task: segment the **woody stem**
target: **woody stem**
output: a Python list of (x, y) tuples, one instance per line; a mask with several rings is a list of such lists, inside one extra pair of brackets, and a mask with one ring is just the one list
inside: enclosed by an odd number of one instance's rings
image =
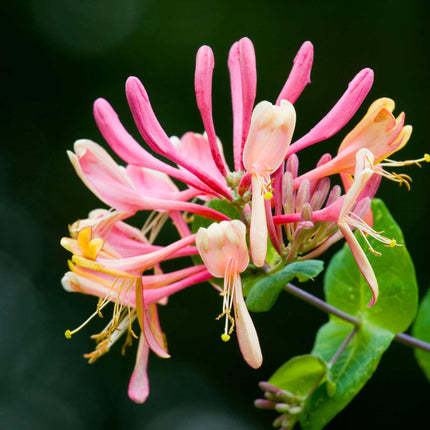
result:
[[(327, 313), (331, 314), (352, 324), (357, 327), (359, 327), (361, 323), (360, 319), (345, 312), (331, 305), (311, 294), (301, 289), (290, 283), (289, 283), (283, 288), (288, 292), (298, 298)], [(421, 349), (430, 353), (430, 343), (420, 340), (404, 333), (400, 333), (395, 335), (394, 339), (398, 342), (413, 348)]]

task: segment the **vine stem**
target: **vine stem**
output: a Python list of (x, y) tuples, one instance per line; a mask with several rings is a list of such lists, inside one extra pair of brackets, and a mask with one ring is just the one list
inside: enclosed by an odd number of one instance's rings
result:
[[(360, 319), (342, 311), (311, 294), (301, 289), (290, 283), (289, 283), (283, 288), (288, 292), (298, 298), (325, 312), (336, 316), (352, 324), (357, 327), (359, 327), (361, 323)], [(421, 349), (430, 353), (430, 343), (418, 339), (404, 333), (400, 333), (395, 335), (394, 339), (398, 342), (413, 348)]]
[(348, 335), (339, 348), (329, 362), (328, 365), (331, 366), (335, 363), (347, 346), (355, 334), (358, 330), (358, 325), (354, 325), (353, 329), (352, 330)]

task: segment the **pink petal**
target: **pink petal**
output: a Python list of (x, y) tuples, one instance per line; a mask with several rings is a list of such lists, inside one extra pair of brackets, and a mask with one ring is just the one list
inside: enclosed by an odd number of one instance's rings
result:
[(94, 106), (94, 116), (97, 124), (103, 136), (115, 153), (125, 161), (130, 164), (153, 169), (163, 172), (192, 186), (205, 192), (213, 193), (214, 191), (199, 180), (193, 175), (187, 171), (182, 171), (165, 163), (153, 156), (138, 144), (134, 139), (124, 128), (119, 120), (118, 116), (107, 101), (100, 98), (95, 101)]
[(128, 394), (131, 400), (137, 403), (144, 403), (147, 398), (149, 394), (149, 382), (147, 372), (147, 367), (149, 355), (149, 347), (142, 333), (139, 339), (139, 343), (137, 352), (136, 361), (135, 367), (129, 383)]
[(195, 235), (191, 235), (191, 236), (181, 239), (157, 251), (144, 255), (120, 259), (97, 258), (97, 262), (109, 269), (118, 270), (129, 273), (141, 273), (156, 264), (167, 259), (172, 254), (190, 244), (195, 242)]
[(311, 42), (308, 41), (303, 43), (295, 58), (293, 67), (283, 88), (277, 100), (276, 104), (279, 105), (282, 99), (286, 100), (294, 104), (297, 99), (300, 95), (307, 84), (311, 82), (310, 77), (313, 59), (313, 46)]
[(223, 176), (226, 176), (227, 170), (223, 159), (219, 150), (213, 121), (212, 110), (212, 77), (214, 65), (214, 57), (211, 48), (207, 46), (202, 46), (198, 51), (196, 60), (195, 81), (195, 91), (197, 104), (199, 109), (208, 138), (211, 152), (215, 164)]
[(217, 193), (222, 194), (224, 197), (231, 198), (230, 192), (225, 183), (220, 183), (210, 176), (202, 168), (183, 156), (174, 146), (160, 125), (151, 107), (148, 96), (144, 87), (138, 79), (134, 77), (129, 77), (126, 84), (126, 93), (130, 108), (137, 126), (141, 134), (150, 147), (155, 151), (163, 155), (184, 168), (200, 179), (204, 183), (206, 184)]
[[(203, 167), (205, 171), (220, 182), (224, 181), (224, 179), (215, 163), (208, 140), (204, 135), (191, 132), (188, 132), (180, 138), (182, 139), (175, 139), (175, 146), (183, 156), (191, 160), (195, 163)], [(219, 150), (222, 158), (223, 156), (221, 152), (222, 146)]]
[(229, 55), (228, 64), (230, 75), (233, 112), (233, 135), (234, 163), (236, 171), (243, 170), (242, 157), (243, 146), (245, 142), (249, 129), (256, 92), (256, 76), (255, 53), (252, 43), (248, 38), (244, 38), (232, 45)]
[(303, 137), (291, 145), (288, 152), (287, 157), (296, 152), (313, 144), (329, 138), (339, 131), (352, 117), (357, 111), (370, 89), (373, 83), (373, 70), (366, 68), (359, 72), (349, 84), (347, 90), (326, 116)]
[(271, 204), (271, 200), (267, 200), (263, 203), (265, 203), (266, 220), (268, 229), (268, 233), (272, 244), (275, 249), (280, 256), (282, 253), (282, 249), (283, 243), (281, 239), (282, 237), (282, 232), (280, 237), (273, 221), (272, 209)]
[(144, 299), (147, 306), (157, 303), (162, 299), (171, 295), (179, 291), (190, 286), (207, 281), (209, 279), (213, 278), (213, 275), (206, 270), (200, 270), (200, 271), (181, 280), (166, 286), (152, 289), (148, 289), (144, 290)]
[[(78, 156), (68, 151), (69, 157), (77, 173), (83, 181), (93, 192), (98, 197), (108, 205), (122, 211), (131, 212), (138, 210), (181, 210), (202, 215), (211, 219), (220, 220), (229, 220), (227, 216), (202, 205), (168, 199), (161, 199), (150, 197), (149, 194), (143, 195), (139, 193), (125, 171), (118, 166), (102, 147), (90, 141), (78, 141), (75, 145), (76, 151)], [(153, 187), (157, 186), (157, 182), (153, 182)]]
[(349, 226), (345, 223), (339, 223), (339, 228), (343, 235), (347, 241), (359, 269), (366, 281), (370, 287), (372, 292), (372, 297), (371, 301), (368, 306), (370, 307), (374, 305), (377, 301), (379, 292), (378, 283), (376, 277), (372, 268), (365, 254), (357, 240), (355, 236), (352, 232)]
[(198, 266), (193, 266), (182, 269), (176, 271), (154, 275), (146, 275), (142, 276), (142, 281), (143, 287), (146, 291), (150, 289), (159, 289), (172, 283), (200, 272), (205, 269), (205, 265), (196, 265)]
[[(158, 324), (153, 324), (151, 320), (151, 311), (147, 308), (144, 313), (143, 332), (145, 339), (148, 344), (149, 348), (159, 356), (163, 358), (169, 358), (170, 356), (167, 351), (164, 344), (163, 339), (162, 333)], [(157, 321), (159, 316), (156, 316)]]

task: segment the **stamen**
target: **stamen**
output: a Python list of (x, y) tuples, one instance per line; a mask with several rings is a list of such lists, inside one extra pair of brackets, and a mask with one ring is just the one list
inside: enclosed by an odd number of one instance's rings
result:
[(100, 311), (111, 301), (107, 300), (106, 301), (102, 306), (97, 305), (97, 310), (83, 323), (77, 328), (72, 331), (68, 329), (66, 330), (64, 334), (67, 339), (71, 339), (72, 335), (79, 331), (92, 320), (95, 316), (99, 315), (100, 316), (101, 315)]
[[(416, 165), (421, 167), (421, 162), (430, 162), (430, 155), (426, 152), (423, 157), (418, 159), (412, 160), (398, 161), (389, 159), (385, 159), (383, 163), (378, 164), (383, 167), (400, 167), (412, 165)], [(410, 191), (410, 184), (408, 183), (412, 181), (409, 175), (403, 174), (398, 174), (394, 172), (388, 172), (384, 170), (376, 171), (376, 172), (389, 179), (399, 183), (400, 185), (404, 183)]]
[(380, 163), (381, 166), (399, 167), (403, 166), (414, 165), (421, 167), (420, 163), (423, 162), (430, 162), (430, 155), (427, 153), (425, 153), (422, 158), (413, 160), (398, 161), (389, 159), (385, 159), (383, 163)]
[(148, 243), (152, 244), (155, 240), (166, 221), (168, 220), (169, 214), (164, 212), (160, 212), (152, 211), (151, 213), (145, 222), (141, 230), (146, 237), (149, 233)]
[(367, 238), (366, 235), (372, 236), (375, 239), (382, 243), (386, 247), (390, 247), (403, 246), (400, 244), (398, 244), (394, 238), (390, 239), (382, 235), (383, 232), (377, 232), (372, 228), (363, 220), (356, 214), (350, 211), (347, 215), (347, 224), (357, 229), (363, 237), (369, 247), (369, 250), (375, 255), (381, 255), (381, 253), (374, 250)]
[(225, 321), (224, 332), (221, 336), (221, 339), (226, 343), (230, 338), (230, 336), (234, 330), (235, 325), (235, 321), (231, 314), (233, 303), (233, 295), (235, 294), (234, 285), (234, 279), (231, 275), (237, 271), (237, 261), (235, 258), (231, 257), (227, 263), (225, 271), (224, 284), (224, 291), (219, 295), (223, 296), (223, 311), (216, 319), (218, 320), (225, 316)]
[(399, 183), (399, 185), (405, 184), (408, 190), (409, 191), (411, 187), (409, 182), (412, 182), (412, 178), (409, 176), (405, 174), (398, 174), (394, 172), (387, 172), (387, 171), (382, 169), (382, 170), (377, 171), (375, 172), (386, 178), (395, 182)]

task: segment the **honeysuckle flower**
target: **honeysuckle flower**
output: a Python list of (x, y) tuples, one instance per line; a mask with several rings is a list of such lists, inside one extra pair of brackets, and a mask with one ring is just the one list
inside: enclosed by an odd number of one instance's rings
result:
[[(157, 170), (184, 182), (191, 189), (181, 192), (181, 196), (190, 196), (193, 192), (204, 200), (220, 197), (233, 202), (244, 214), (248, 213), (250, 196), (246, 195), (248, 183), (253, 182), (252, 204), (251, 225), (251, 252), (254, 263), (262, 267), (265, 261), (268, 230), (278, 252), (282, 248), (275, 238), (270, 205), (262, 200), (271, 196), (271, 183), (276, 180), (273, 174), (288, 155), (336, 133), (354, 115), (373, 83), (373, 72), (369, 69), (362, 70), (351, 82), (347, 90), (326, 117), (305, 136), (289, 148), (295, 120), (295, 111), (289, 103), (294, 103), (309, 82), (313, 58), (313, 45), (306, 41), (298, 51), (293, 66), (272, 110), (287, 113), (289, 127), (281, 126), (282, 121), (272, 119), (267, 115), (269, 103), (265, 102), (254, 107), (256, 91), (256, 67), (254, 47), (248, 38), (243, 38), (231, 46), (228, 61), (230, 75), (233, 112), (233, 143), (235, 172), (230, 170), (223, 156), (222, 146), (216, 135), (212, 112), (212, 76), (214, 61), (212, 50), (207, 46), (200, 47), (196, 57), (195, 84), (196, 99), (205, 130), (205, 136), (188, 133), (180, 140), (176, 138), (169, 139), (156, 117), (145, 88), (136, 77), (130, 77), (126, 84), (126, 93), (132, 114), (141, 135), (152, 150), (178, 165), (177, 169), (152, 156), (127, 133), (108, 101), (99, 98), (94, 104), (94, 115), (99, 129), (113, 150), (130, 165)], [(131, 194), (128, 189), (126, 193), (115, 193), (116, 200), (104, 194), (103, 198), (128, 211), (141, 209), (170, 210), (171, 206), (166, 199), (145, 200), (145, 205), (132, 193), (132, 203), (121, 201), (118, 196)], [(191, 206), (187, 210), (184, 205), (193, 205), (177, 195), (178, 209), (195, 213), (217, 220), (223, 219), (221, 215)], [(275, 199), (275, 214), (281, 210), (279, 192)], [(264, 145), (263, 141), (273, 132), (273, 145)], [(110, 180), (111, 185), (119, 190), (124, 190), (124, 184), (118, 185)], [(93, 180), (92, 189), (102, 197)], [(266, 125), (255, 116), (265, 117)]]
[[(122, 334), (127, 334), (126, 345), (134, 338), (139, 338), (136, 364), (129, 386), (129, 395), (135, 402), (144, 402), (149, 392), (147, 365), (149, 349), (163, 357), (169, 356), (158, 319), (157, 306), (166, 303), (168, 297), (181, 289), (214, 277), (224, 278), (223, 310), (219, 318), (225, 317), (223, 340), (227, 342), (235, 326), (241, 353), (254, 369), (262, 364), (262, 356), (257, 334), (243, 298), (241, 274), (248, 267), (249, 259), (246, 234), (249, 226), (249, 243), (253, 263), (265, 272), (276, 263), (280, 269), (285, 263), (317, 257), (336, 241), (345, 236), (361, 271), (372, 289), (374, 304), (378, 295), (378, 285), (371, 266), (352, 231), (359, 230), (365, 239), (367, 234), (389, 246), (396, 246), (395, 241), (375, 232), (369, 224), (370, 202), (377, 190), (382, 175), (407, 184), (407, 176), (384, 172), (384, 166), (400, 166), (430, 160), (427, 154), (423, 160), (393, 161), (386, 158), (406, 144), (412, 128), (404, 125), (404, 114), (393, 117), (394, 103), (389, 99), (376, 100), (363, 119), (347, 136), (340, 146), (337, 156), (323, 155), (316, 168), (299, 176), (297, 153), (302, 149), (331, 137), (345, 126), (358, 109), (372, 86), (374, 73), (369, 68), (360, 71), (327, 115), (304, 136), (291, 143), (296, 120), (295, 102), (309, 82), (313, 58), (313, 45), (306, 41), (301, 47), (275, 105), (265, 101), (255, 105), (257, 76), (254, 48), (249, 39), (243, 38), (231, 46), (228, 59), (233, 113), (233, 143), (234, 169), (230, 169), (224, 157), (222, 144), (216, 133), (212, 110), (212, 79), (215, 58), (209, 46), (202, 46), (197, 53), (194, 84), (197, 104), (204, 128), (204, 134), (187, 132), (180, 138), (168, 137), (153, 111), (146, 89), (137, 77), (130, 77), (126, 84), (126, 95), (135, 123), (144, 142), (157, 156), (152, 155), (125, 130), (114, 110), (105, 99), (97, 99), (94, 104), (94, 116), (101, 133), (114, 152), (125, 162), (125, 167), (118, 165), (102, 147), (88, 140), (77, 141), (69, 157), (80, 178), (95, 195), (113, 210), (94, 210), (88, 219), (72, 224), (69, 238), (63, 238), (62, 245), (73, 254), (62, 284), (67, 291), (84, 293), (100, 298), (94, 316), (101, 313), (110, 302), (114, 304), (113, 317), (102, 332), (94, 336), (97, 342), (96, 350), (86, 356), (92, 361), (108, 350)], [(204, 264), (164, 273), (161, 265), (167, 259), (190, 256), (201, 254)], [(163, 225), (170, 217), (181, 238), (166, 246), (156, 246), (154, 241)], [(216, 198), (236, 208), (243, 222), (233, 220), (209, 207), (196, 203), (197, 199), (207, 202)], [(220, 222), (193, 235), (189, 224), (195, 214)], [(141, 231), (124, 221), (140, 210), (152, 211)], [(344, 196), (339, 185), (331, 188), (328, 176), (340, 173), (345, 190)], [(268, 236), (279, 255), (266, 262)], [(140, 331), (136, 334), (132, 326), (137, 319)], [(181, 182), (178, 189), (172, 178)], [(76, 330), (66, 332), (70, 337)]]
[[(218, 224), (214, 223), (207, 228), (199, 228), (196, 238), (196, 244), (200, 255), (208, 271), (216, 278), (224, 278), (223, 301), (223, 311), (218, 318), (225, 317), (225, 326), (222, 340), (228, 341), (235, 326), (240, 349), (245, 360), (251, 367), (256, 368), (260, 367), (262, 363), (262, 356), (257, 333), (244, 301), (240, 274), (248, 267), (249, 261), (248, 250), (246, 242), (246, 226), (240, 221), (234, 220), (229, 222), (225, 221)], [(234, 320), (231, 315), (232, 307), (234, 308)]]
[(250, 244), (252, 259), (255, 265), (261, 267), (265, 262), (267, 250), (267, 228), (264, 199), (270, 200), (272, 196), (271, 180), (270, 175), (279, 168), (285, 157), (294, 131), (296, 115), (293, 105), (285, 100), (281, 100), (280, 106), (273, 106), (270, 102), (263, 101), (256, 106), (253, 113), (250, 129), (243, 151), (243, 163), (246, 171), (252, 175), (252, 205), (250, 233)]
[[(186, 249), (188, 244), (193, 243), (195, 239), (191, 236), (180, 240), (166, 252), (166, 247), (152, 247), (139, 230), (127, 225), (121, 220), (127, 214), (102, 210), (92, 211), (89, 219), (74, 223), (71, 227), (71, 238), (63, 238), (61, 244), (74, 254), (69, 264), (70, 271), (65, 274), (62, 280), (63, 287), (70, 292), (78, 292), (98, 297), (97, 309), (91, 317), (75, 330), (67, 330), (65, 334), (69, 338), (89, 322), (93, 317), (102, 315), (102, 311), (110, 302), (114, 303), (112, 319), (101, 332), (93, 336), (97, 343), (95, 351), (85, 355), (91, 363), (108, 351), (111, 347), (123, 334), (128, 333), (123, 349), (135, 338), (139, 338), (139, 342), (135, 367), (129, 384), (129, 397), (134, 401), (140, 403), (145, 401), (149, 392), (149, 386), (146, 368), (150, 349), (162, 357), (169, 357), (164, 338), (158, 320), (157, 303), (164, 303), (167, 297), (189, 286), (207, 280), (212, 276), (203, 265), (188, 268), (169, 273), (162, 273), (158, 263), (178, 251)], [(138, 337), (131, 325), (137, 320), (142, 333)], [(146, 269), (154, 269), (154, 275), (141, 274)], [(182, 255), (189, 255), (195, 251), (190, 250)], [(145, 255), (147, 261), (142, 265)]]
[[(412, 127), (408, 125), (404, 126), (405, 113), (401, 113), (396, 119), (392, 114), (395, 106), (394, 101), (388, 98), (380, 98), (373, 103), (364, 117), (359, 123), (345, 138), (339, 147), (337, 156), (330, 161), (298, 177), (294, 184), (297, 188), (304, 179), (313, 180), (339, 173), (352, 175), (355, 170), (356, 154), (360, 149), (365, 148), (371, 151), (373, 155), (375, 166), (380, 163), (393, 153), (401, 149), (408, 141), (412, 132)], [(401, 175), (392, 174), (382, 171), (380, 173), (398, 182), (407, 182), (406, 178)]]
[[(373, 296), (369, 306), (373, 306), (377, 300), (379, 291), (377, 280), (369, 261), (352, 231), (354, 229), (360, 232), (368, 245), (370, 251), (377, 255), (381, 255), (374, 250), (365, 235), (369, 235), (389, 247), (399, 246), (394, 239), (387, 238), (372, 229), (362, 218), (368, 212), (371, 200), (376, 190), (375, 184), (369, 183), (380, 171), (374, 164), (374, 156), (367, 148), (361, 148), (356, 155), (356, 164), (353, 182), (346, 194), (335, 199), (333, 203), (322, 209), (312, 212), (309, 204), (308, 208), (309, 212), (308, 221), (315, 222), (336, 223), (339, 231), (347, 241), (359, 269), (370, 286)], [(291, 222), (302, 222), (303, 212), (302, 213), (288, 214), (274, 217), (274, 223), (279, 224)], [(335, 233), (325, 242), (324, 249), (339, 238), (339, 233)], [(313, 258), (315, 254), (311, 252), (308, 258)], [(377, 179), (376, 184), (380, 184)]]

